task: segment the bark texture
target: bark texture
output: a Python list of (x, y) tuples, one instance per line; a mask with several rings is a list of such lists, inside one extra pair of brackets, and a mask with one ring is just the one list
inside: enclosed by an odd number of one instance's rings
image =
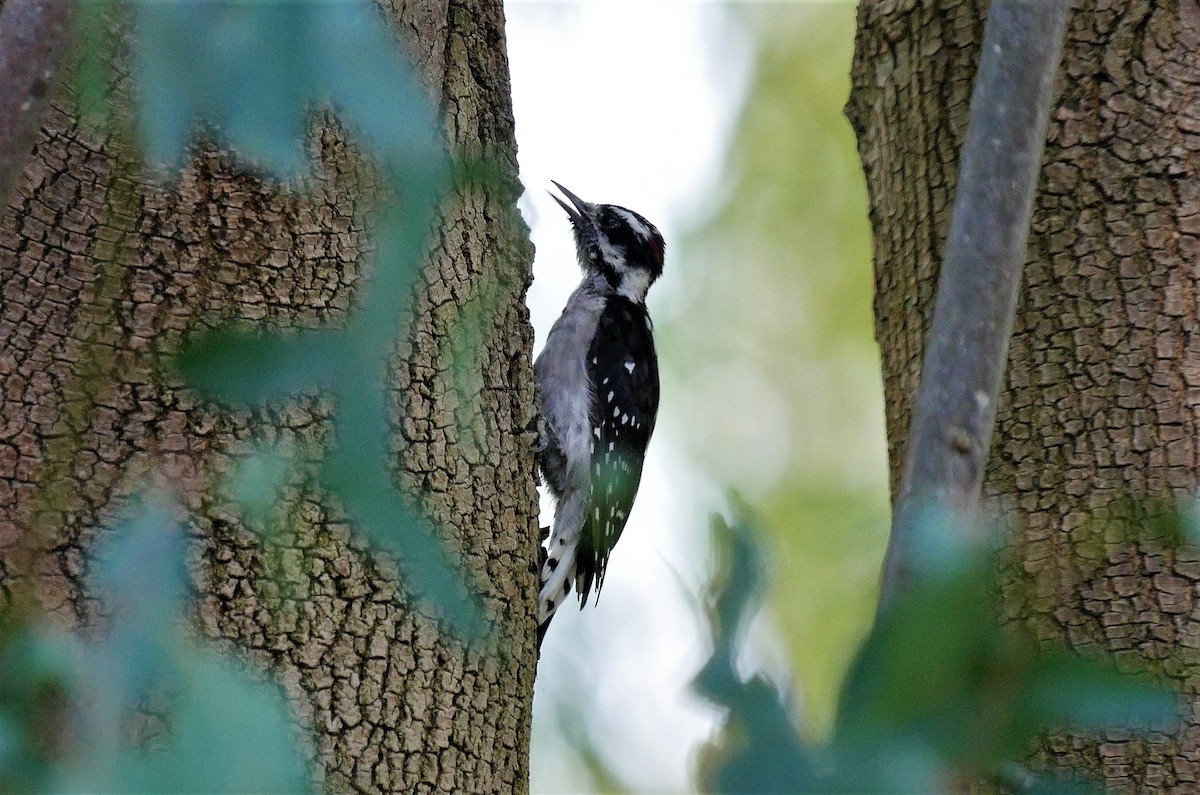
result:
[[(1077, 1), (1069, 26), (1030, 235), (1028, 260), (984, 493), (1010, 502), (1020, 531), (1002, 576), (1006, 614), (1044, 639), (1062, 639), (1085, 651), (1113, 651), (1124, 668), (1152, 670), (1172, 680), (1195, 706), (1200, 679), (1200, 554), (1125, 540), (1157, 500), (1192, 495), (1200, 468), (1200, 306), (1197, 292), (1200, 243), (1200, 6), (1193, 0), (1145, 3), (1132, 0)], [(893, 495), (896, 489), (954, 191), (986, 4), (970, 0), (863, 0), (848, 113), (856, 129), (870, 193), (876, 263), (876, 325), (883, 361)], [(1200, 774), (1200, 719), (1194, 706), (1181, 732), (1134, 741), (1119, 731), (1102, 738), (1055, 735), (1041, 752), (1042, 762), (1092, 773), (1115, 791), (1196, 791)]]
[(535, 645), (537, 499), (527, 426), (533, 415), (532, 333), (524, 303), (533, 251), (514, 204), (519, 193), (501, 2), (497, 0), (444, 0), (410, 5), (394, 0), (390, 8), (395, 28), (444, 111), (447, 140), (456, 154), (487, 158), (512, 180), (503, 186), (464, 187), (446, 202), (416, 303), (416, 319), (393, 368), (398, 480), (419, 495), (499, 629), (493, 639), (467, 651), (406, 600), (394, 563), (367, 551), (328, 496), (296, 486), (285, 499), (286, 529), (268, 541), (246, 529), (215, 489), (255, 436), (290, 440), (319, 456), (330, 405), (318, 396), (253, 412), (227, 412), (198, 400), (163, 370), (162, 359), (190, 329), (235, 320), (276, 328), (335, 323), (352, 309), (373, 185), (362, 159), (334, 123), (316, 124), (312, 138), (318, 177), (302, 191), (280, 189), (239, 171), (221, 152), (200, 151), (170, 187), (144, 181), (132, 158), (77, 126), (65, 93), (56, 98), (14, 198), (0, 215), (0, 569), (8, 597), (29, 560), (41, 561), (31, 589), (46, 608), (72, 623), (90, 624), (97, 608), (83, 581), (87, 553), (125, 495), (151, 477), (167, 477), (181, 489), (192, 512), (200, 632), (282, 681), (299, 725), (310, 736), (319, 786), (331, 791), (526, 791)]
[(4, 0), (0, 5), (0, 86), (5, 87), (0, 93), (0, 201), (7, 201), (14, 183), (21, 173), (40, 126), (42, 115), (69, 41), (74, 5), (70, 0)]

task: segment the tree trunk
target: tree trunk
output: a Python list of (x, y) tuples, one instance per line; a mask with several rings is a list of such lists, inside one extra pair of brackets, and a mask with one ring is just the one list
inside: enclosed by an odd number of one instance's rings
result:
[(200, 631), (281, 680), (312, 746), (319, 785), (331, 791), (526, 791), (535, 654), (533, 623), (538, 505), (527, 425), (534, 414), (530, 324), (524, 303), (533, 251), (514, 204), (519, 193), (501, 2), (494, 0), (409, 5), (392, 0), (393, 21), (445, 115), (446, 137), (455, 154), (487, 158), (508, 178), (503, 186), (463, 187), (447, 202), (416, 303), (416, 319), (393, 367), (399, 476), (445, 534), (447, 546), (498, 628), (495, 638), (467, 651), (409, 602), (392, 564), (367, 550), (332, 503), (315, 492), (289, 494), (285, 530), (265, 541), (242, 525), (217, 488), (254, 435), (292, 439), (318, 447), (328, 432), (327, 405), (315, 398), (259, 411), (228, 412), (199, 400), (164, 372), (159, 354), (173, 350), (187, 331), (236, 319), (274, 328), (335, 323), (350, 311), (364, 247), (365, 190), (353, 148), (332, 124), (318, 126), (311, 149), (319, 159), (312, 190), (286, 192), (238, 170), (218, 151), (199, 152), (173, 186), (145, 182), (124, 152), (79, 128), (64, 92), (56, 99), (14, 198), (0, 217), (0, 570), (8, 595), (31, 548), (42, 550), (34, 589), (44, 607), (70, 622), (90, 625), (97, 610), (82, 578), (91, 545), (126, 496), (152, 475), (167, 476), (192, 509)]
[[(1028, 259), (984, 492), (1014, 506), (1019, 532), (1001, 576), (1006, 614), (1043, 639), (1063, 639), (1087, 653), (1108, 649), (1124, 667), (1150, 669), (1174, 681), (1193, 702), (1200, 679), (1200, 570), (1197, 552), (1124, 541), (1160, 500), (1191, 497), (1200, 471), (1200, 349), (1197, 281), (1200, 243), (1200, 10), (1195, 0), (1155, 3), (1117, 0), (1079, 3), (1070, 20), (1029, 241)], [(893, 495), (896, 489), (952, 202), (983, 23), (978, 1), (864, 0), (861, 4), (849, 115), (856, 129), (870, 193), (876, 264), (876, 328), (883, 361)], [(1064, 733), (1047, 741), (1040, 761), (1086, 771), (1117, 791), (1195, 790), (1200, 769), (1200, 719), (1193, 713), (1179, 732), (1134, 742), (1119, 732), (1097, 740)]]

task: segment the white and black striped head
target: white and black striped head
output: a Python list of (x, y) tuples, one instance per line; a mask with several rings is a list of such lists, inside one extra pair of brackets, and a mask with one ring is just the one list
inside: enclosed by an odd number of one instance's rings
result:
[(567, 213), (573, 224), (580, 266), (586, 273), (601, 273), (615, 291), (638, 303), (643, 302), (650, 285), (662, 274), (666, 244), (657, 228), (638, 213), (619, 206), (586, 202), (555, 181), (555, 186), (570, 200), (569, 204), (558, 197), (553, 197)]

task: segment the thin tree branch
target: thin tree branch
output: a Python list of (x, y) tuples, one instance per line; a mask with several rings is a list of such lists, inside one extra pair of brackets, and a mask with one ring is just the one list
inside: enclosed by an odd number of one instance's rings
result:
[(996, 406), (1006, 360), (1026, 247), (1032, 205), (1048, 123), (1052, 83), (1058, 69), (1070, 0), (994, 0), (990, 5), (979, 66), (971, 102), (967, 140), (962, 151), (957, 192), (928, 344), (908, 440), (905, 466), (884, 568), (880, 610), (911, 582), (915, 562), (914, 535), (919, 522), (928, 520), (930, 508), (969, 514), (977, 506), (994, 424)]
[(4, 0), (0, 5), (0, 209), (6, 206), (35, 143), (69, 39), (76, 3), (72, 0)]

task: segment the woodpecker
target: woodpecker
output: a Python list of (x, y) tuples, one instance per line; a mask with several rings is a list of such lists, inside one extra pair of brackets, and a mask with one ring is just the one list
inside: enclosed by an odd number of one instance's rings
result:
[(571, 219), (582, 280), (549, 333), (545, 347), (533, 366), (540, 388), (538, 460), (542, 476), (556, 502), (555, 516), (542, 568), (539, 604), (539, 647), (553, 615), (574, 586), (582, 609), (594, 587), (598, 599), (609, 557), (628, 519), (640, 481), (646, 450), (655, 426), (660, 387), (652, 324), (645, 303), (647, 291), (663, 272), (665, 245), (660, 232), (640, 214), (619, 206), (587, 203), (558, 183), (553, 183), (570, 202), (552, 195)]

